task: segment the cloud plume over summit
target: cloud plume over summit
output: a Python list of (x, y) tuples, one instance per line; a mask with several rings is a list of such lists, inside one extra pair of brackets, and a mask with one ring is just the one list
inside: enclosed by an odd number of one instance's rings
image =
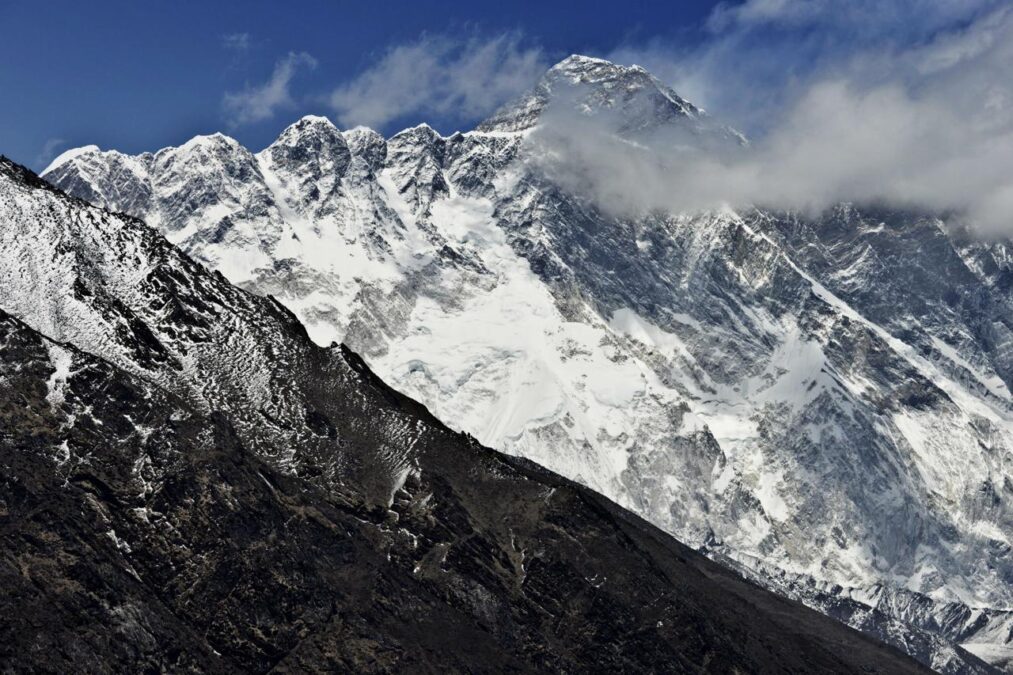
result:
[[(1013, 229), (1013, 82), (1013, 9), (1005, 6), (940, 29), (908, 44), (823, 55), (824, 65), (775, 84), (777, 101), (772, 112), (757, 104), (752, 116), (720, 103), (713, 112), (722, 122), (730, 119), (752, 132), (749, 147), (694, 149), (680, 130), (659, 130), (633, 140), (619, 137), (608, 116), (587, 118), (562, 105), (551, 111), (536, 139), (545, 168), (566, 185), (586, 191), (607, 209), (624, 211), (708, 209), (723, 206), (819, 210), (837, 202), (881, 202), (957, 213), (986, 233)], [(768, 94), (754, 92), (733, 68), (709, 70), (698, 64), (714, 62), (716, 51), (732, 48), (726, 31), (736, 34), (742, 71), (765, 66), (750, 62), (744, 35), (756, 21), (774, 21), (777, 8), (789, 32), (807, 16), (799, 7), (818, 3), (755, 1), (717, 11), (711, 20), (718, 34), (679, 64), (660, 62), (658, 47), (638, 54), (631, 49), (616, 56), (644, 62), (667, 78), (707, 81), (706, 89), (719, 88), (724, 72), (732, 93), (754, 102)]]

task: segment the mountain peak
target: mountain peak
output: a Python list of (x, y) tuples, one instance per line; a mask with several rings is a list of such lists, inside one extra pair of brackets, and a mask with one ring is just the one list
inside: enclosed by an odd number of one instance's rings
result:
[(275, 166), (295, 170), (296, 165), (312, 164), (322, 171), (322, 165), (327, 165), (328, 169), (342, 173), (350, 158), (348, 146), (341, 131), (326, 117), (314, 115), (307, 115), (285, 128), (278, 137), (262, 154), (269, 156)]
[(305, 115), (295, 122), (291, 124), (283, 130), (274, 143), (289, 142), (298, 137), (311, 134), (340, 135), (340, 132), (330, 119), (326, 117), (315, 115)]
[(233, 150), (245, 150), (237, 140), (220, 132), (204, 135), (196, 135), (178, 147), (172, 147), (164, 148), (155, 155), (163, 155), (168, 154), (177, 155), (197, 150), (212, 151)]
[(570, 70), (596, 66), (616, 66), (616, 64), (605, 59), (575, 53), (567, 57), (552, 67), (549, 71), (558, 70)]
[(50, 172), (69, 161), (81, 155), (97, 152), (101, 152), (100, 148), (94, 144), (69, 149), (62, 153), (52, 160), (49, 164), (41, 173), (45, 174)]
[(321, 124), (333, 127), (335, 126), (331, 120), (326, 116), (311, 114), (307, 114), (300, 118), (295, 124), (304, 124), (311, 125)]
[(563, 102), (574, 107), (580, 114), (591, 115), (605, 109), (617, 111), (626, 119), (630, 128), (641, 129), (663, 124), (675, 119), (698, 118), (703, 115), (702, 110), (683, 99), (640, 65), (623, 66), (601, 58), (573, 54), (549, 69), (534, 89), (502, 108), (478, 127), (478, 131), (523, 131), (538, 125), (543, 113), (552, 103)]
[(640, 65), (634, 64), (628, 66), (615, 63), (606, 59), (576, 54), (573, 54), (550, 68), (544, 76), (543, 81), (554, 81), (561, 75), (566, 75), (575, 82), (591, 83), (622, 80), (638, 80), (652, 85), (660, 89), (668, 88), (646, 69)]
[(446, 140), (443, 136), (428, 124), (424, 123), (403, 130), (393, 135), (388, 141), (388, 145), (392, 147), (420, 149), (418, 148), (427, 148), (427, 154), (435, 148), (442, 148)]
[(351, 153), (344, 135), (327, 117), (308, 114), (285, 128), (275, 141), (256, 156), (262, 170), (274, 176), (289, 191), (284, 198), (291, 208), (298, 210), (310, 203), (321, 199), (323, 194), (330, 194), (338, 187), (351, 160)]
[(423, 122), (413, 127), (407, 128), (395, 134), (392, 138), (403, 137), (423, 137), (435, 140), (444, 138), (434, 128), (427, 123)]
[(344, 141), (340, 130), (326, 117), (314, 115), (307, 115), (286, 127), (268, 149), (284, 146), (309, 145), (317, 146), (321, 149), (336, 145), (342, 145)]

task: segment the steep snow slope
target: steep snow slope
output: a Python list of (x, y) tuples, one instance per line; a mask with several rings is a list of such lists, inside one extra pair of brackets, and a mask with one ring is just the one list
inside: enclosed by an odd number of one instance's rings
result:
[[(251, 296), (189, 260), (143, 223), (95, 208), (58, 192), (30, 173), (0, 157), (0, 540), (0, 663), (10, 672), (350, 672), (489, 671), (554, 672), (604, 669), (617, 671), (750, 672), (793, 671), (915, 673), (925, 669), (895, 650), (744, 581), (592, 491), (521, 460), (508, 458), (444, 427), (421, 406), (385, 386), (351, 351), (314, 345), (291, 316), (270, 300)], [(58, 332), (60, 342), (42, 335), (39, 328)]]
[[(668, 531), (777, 585), (783, 573), (797, 596), (831, 613), (842, 598), (947, 640), (985, 645), (992, 655), (1010, 650), (1009, 611), (1013, 598), (1013, 470), (1007, 289), (1008, 245), (976, 245), (931, 216), (841, 208), (816, 220), (757, 211), (651, 215), (628, 221), (601, 213), (592, 201), (553, 185), (528, 158), (541, 115), (551, 101), (619, 118), (624, 135), (673, 124), (709, 141), (742, 141), (642, 70), (575, 56), (552, 68), (535, 90), (470, 132), (443, 138), (424, 124), (385, 140), (367, 129), (339, 132), (325, 118), (304, 118), (256, 156), (221, 136), (135, 158), (91, 150), (51, 166), (46, 179), (100, 205), (147, 218), (192, 255), (249, 289), (274, 296), (303, 319), (316, 342), (346, 341), (395, 387), (422, 400), (437, 416), (491, 446), (538, 461), (629, 506)], [(937, 668), (952, 668), (946, 647), (869, 625), (858, 609), (841, 618), (894, 639)]]

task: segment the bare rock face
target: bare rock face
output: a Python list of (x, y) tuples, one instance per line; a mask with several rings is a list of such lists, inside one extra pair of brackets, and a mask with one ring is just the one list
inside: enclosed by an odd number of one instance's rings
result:
[(141, 222), (87, 205), (48, 186), (26, 170), (0, 162), (0, 355), (0, 660), (9, 671), (173, 672), (362, 671), (713, 671), (925, 672), (899, 652), (812, 611), (754, 586), (597, 494), (523, 460), (509, 458), (441, 425), (424, 407), (384, 385), (347, 347), (316, 347), (296, 320), (275, 301), (247, 294), (191, 261)]
[[(955, 223), (927, 213), (843, 204), (816, 217), (752, 210), (615, 216), (573, 186), (562, 186), (536, 162), (540, 129), (555, 109), (611, 120), (624, 142), (674, 128), (705, 147), (746, 142), (641, 69), (575, 55), (552, 68), (535, 88), (471, 131), (443, 137), (425, 124), (385, 139), (364, 128), (339, 133), (322, 117), (299, 121), (255, 156), (228, 143), (195, 143), (134, 158), (87, 148), (52, 166), (45, 178), (78, 196), (145, 219), (197, 260), (249, 291), (271, 296), (297, 316), (316, 343), (346, 342), (390, 385), (420, 401), (451, 427), (505, 453), (530, 459), (607, 496), (671, 534), (764, 584), (894, 643), (939, 671), (962, 670), (961, 643), (1001, 665), (1013, 657), (1013, 472), (1010, 242), (976, 243)], [(171, 167), (158, 156), (180, 156)]]

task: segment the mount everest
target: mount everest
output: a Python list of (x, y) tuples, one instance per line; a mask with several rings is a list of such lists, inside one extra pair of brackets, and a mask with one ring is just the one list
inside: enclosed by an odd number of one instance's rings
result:
[[(923, 213), (844, 204), (815, 217), (760, 209), (617, 216), (569, 186), (559, 185), (538, 161), (544, 117), (553, 103), (618, 120), (621, 135), (674, 126), (705, 143), (746, 143), (642, 69), (573, 56), (552, 68), (534, 90), (471, 131), (444, 137), (425, 125), (385, 138), (366, 128), (339, 131), (326, 118), (304, 117), (256, 155), (220, 133), (137, 157), (90, 147), (63, 154), (43, 174), (48, 181), (80, 199), (142, 219), (195, 259), (247, 291), (274, 297), (297, 316), (317, 343), (345, 342), (387, 383), (423, 403), (443, 422), (499, 450), (535, 461), (626, 506), (661, 528), (762, 583), (894, 643), (938, 670), (970, 669), (962, 648), (1000, 667), (1013, 659), (1013, 463), (1010, 244), (973, 239), (958, 222)], [(57, 340), (71, 340), (63, 314), (34, 328)], [(100, 357), (113, 358), (104, 341), (86, 346)]]

